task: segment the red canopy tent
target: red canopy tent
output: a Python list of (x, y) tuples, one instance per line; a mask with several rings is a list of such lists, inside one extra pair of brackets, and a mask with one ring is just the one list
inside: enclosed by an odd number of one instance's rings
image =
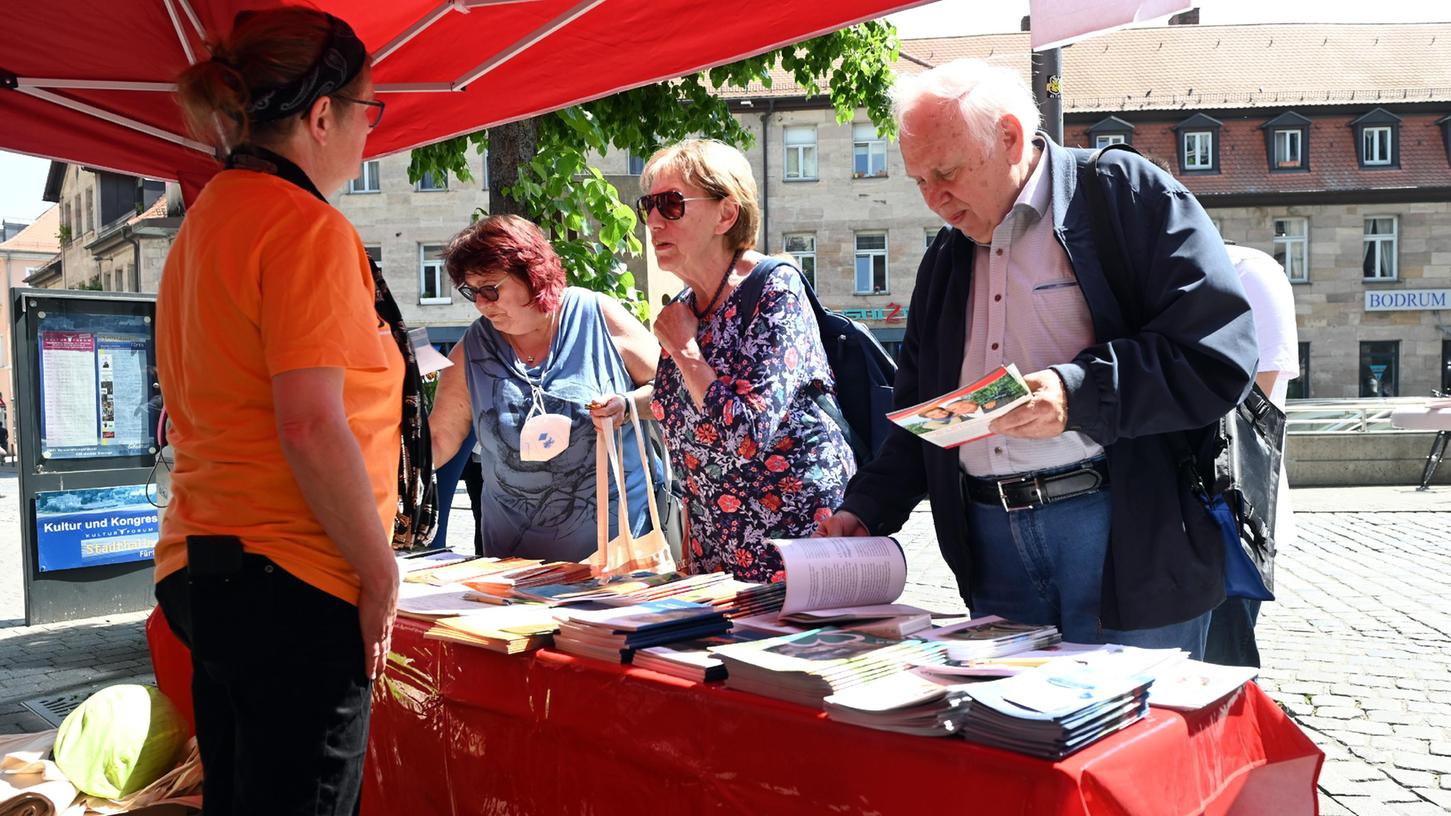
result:
[[(389, 111), (366, 145), (368, 158), (391, 153), (729, 62), (925, 2), (921, 0), (738, 0), (729, 4), (684, 0), (431, 0), (318, 0), (310, 4), (346, 19), (375, 54), (374, 82)], [(192, 61), (206, 58), (205, 38), (229, 29), (236, 11), (275, 5), (257, 0), (55, 0), (11, 4), (0, 32), (0, 148), (148, 177), (180, 181), (190, 198), (218, 167), (211, 149), (189, 137), (172, 97), (172, 80)]]

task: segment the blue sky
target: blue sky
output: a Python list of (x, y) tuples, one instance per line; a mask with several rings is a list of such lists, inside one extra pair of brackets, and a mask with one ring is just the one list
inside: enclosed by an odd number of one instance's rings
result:
[[(1200, 3), (1202, 24), (1261, 22), (1406, 22), (1451, 21), (1451, 4), (1443, 0), (1380, 0), (1374, 3), (1338, 3), (1321, 0), (1277, 0), (1271, 4), (1261, 0), (1204, 0)], [(1017, 31), (1021, 17), (1028, 13), (1028, 0), (999, 0), (989, 3), (976, 0), (943, 0), (891, 17), (903, 38)], [(0, 151), (0, 219), (32, 221), (50, 205), (40, 200), (48, 167), (47, 160)]]

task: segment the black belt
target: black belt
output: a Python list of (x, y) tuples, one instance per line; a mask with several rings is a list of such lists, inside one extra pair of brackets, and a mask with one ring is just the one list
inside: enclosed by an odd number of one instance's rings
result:
[(1105, 460), (1097, 459), (1065, 471), (1021, 475), (1002, 479), (980, 478), (964, 475), (962, 480), (964, 499), (984, 504), (999, 504), (1007, 511), (1031, 508), (1095, 492), (1108, 484), (1108, 468)]

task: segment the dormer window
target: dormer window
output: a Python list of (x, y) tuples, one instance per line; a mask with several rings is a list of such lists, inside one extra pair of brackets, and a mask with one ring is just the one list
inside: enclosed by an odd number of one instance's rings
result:
[(1351, 122), (1351, 127), (1355, 130), (1358, 160), (1361, 167), (1367, 169), (1399, 168), (1399, 128), (1401, 119), (1382, 108), (1377, 108)]
[(1311, 123), (1309, 119), (1290, 110), (1260, 125), (1266, 136), (1266, 146), (1270, 172), (1288, 172), (1305, 171), (1309, 169), (1309, 134)]
[(1222, 122), (1200, 113), (1185, 120), (1175, 127), (1178, 137), (1179, 170), (1184, 173), (1216, 173), (1220, 172), (1219, 159), (1219, 136)]
[(1088, 136), (1094, 148), (1099, 149), (1112, 144), (1132, 144), (1134, 125), (1115, 116), (1108, 116), (1095, 124), (1088, 129)]

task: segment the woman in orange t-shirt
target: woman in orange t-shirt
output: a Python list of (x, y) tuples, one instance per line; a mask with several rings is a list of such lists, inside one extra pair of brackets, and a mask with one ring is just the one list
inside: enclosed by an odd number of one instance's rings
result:
[(323, 198), (357, 173), (369, 129), (380, 120), (384, 104), (374, 99), (367, 50), (346, 23), (321, 11), (294, 7), (238, 14), (230, 36), (178, 79), (178, 97), (194, 131), (231, 151), (226, 166), (195, 200), (169, 254), (158, 297), (158, 366), (175, 458), (173, 492), (156, 551), (158, 599), (170, 625), (192, 650), (194, 702), (208, 813), (351, 814), (359, 796), (373, 679), (382, 672), (397, 599), (398, 575), (391, 544), (426, 538), (431, 528), (429, 443), (418, 409), (419, 377), (400, 314), (350, 223)]

